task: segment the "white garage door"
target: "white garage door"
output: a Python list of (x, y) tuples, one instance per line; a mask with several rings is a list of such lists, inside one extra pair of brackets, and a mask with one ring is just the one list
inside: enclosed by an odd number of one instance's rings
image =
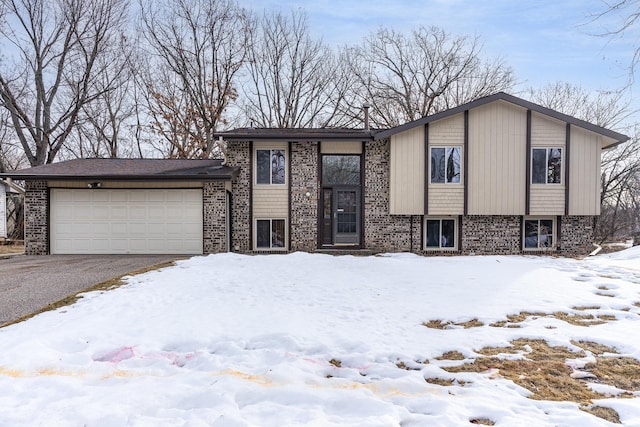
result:
[(51, 254), (201, 254), (203, 250), (203, 209), (201, 189), (178, 190), (66, 189), (51, 189)]

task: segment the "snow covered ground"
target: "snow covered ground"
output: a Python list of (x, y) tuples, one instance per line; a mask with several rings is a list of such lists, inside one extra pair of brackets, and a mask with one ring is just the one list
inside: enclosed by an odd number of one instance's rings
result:
[[(578, 403), (531, 400), (529, 391), (491, 372), (455, 374), (467, 382), (448, 386), (427, 383), (426, 378), (451, 378), (437, 357), (454, 349), (471, 360), (483, 346), (506, 346), (515, 338), (537, 338), (575, 350), (571, 341), (588, 340), (614, 347), (622, 354), (640, 359), (640, 246), (614, 254), (582, 260), (524, 256), (428, 257), (400, 254), (371, 257), (334, 256), (301, 253), (268, 256), (214, 255), (179, 261), (176, 266), (128, 278), (127, 284), (112, 291), (86, 293), (79, 303), (0, 329), (0, 426), (415, 426), (464, 426), (476, 419), (492, 420), (498, 426), (589, 426), (614, 425), (578, 409)], [(593, 327), (571, 325), (554, 317), (529, 318), (519, 328), (493, 327), (487, 325), (523, 311), (577, 313), (578, 307), (590, 307), (589, 314), (615, 316), (615, 320)], [(602, 398), (596, 404), (617, 410), (624, 425), (640, 426), (640, 393), (629, 399)], [(453, 325), (445, 329), (426, 328), (422, 323), (437, 319), (455, 324), (476, 318), (486, 326), (467, 328)]]

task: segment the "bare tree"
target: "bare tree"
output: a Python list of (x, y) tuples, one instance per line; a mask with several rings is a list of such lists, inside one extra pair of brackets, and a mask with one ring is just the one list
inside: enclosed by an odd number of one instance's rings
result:
[(350, 70), (358, 81), (351, 94), (351, 105), (359, 108), (365, 102), (371, 103), (373, 108), (371, 119), (378, 127), (393, 127), (494, 92), (511, 89), (515, 83), (514, 73), (500, 58), (486, 62), (481, 57), (481, 44), (478, 39), (451, 35), (436, 27), (419, 27), (408, 35), (382, 27), (365, 39), (361, 46), (347, 48), (344, 57), (348, 59)]
[(334, 52), (319, 39), (313, 39), (309, 34), (306, 14), (299, 10), (292, 10), (289, 16), (279, 12), (265, 12), (257, 31), (252, 33), (248, 65), (249, 82), (244, 85), (244, 111), (249, 120), (258, 127), (297, 128), (302, 127), (325, 127), (337, 121), (338, 109), (347, 90), (346, 77), (340, 71)]
[[(603, 37), (609, 37), (610, 39), (619, 38), (627, 36), (631, 33), (631, 37), (636, 37), (640, 15), (640, 0), (603, 0), (604, 9), (602, 11), (592, 14), (592, 22), (598, 22), (603, 30), (598, 31), (596, 34)], [(633, 83), (634, 77), (634, 72), (640, 61), (640, 45), (638, 45), (631, 56), (629, 63), (629, 73), (630, 79), (629, 84)]]
[(12, 63), (5, 63), (0, 72), (0, 102), (10, 113), (13, 128), (31, 165), (38, 165), (52, 162), (78, 122), (78, 117), (83, 107), (111, 88), (95, 87), (95, 77), (103, 71), (98, 59), (117, 34), (119, 25), (124, 21), (127, 1), (123, 0), (58, 0), (46, 2), (41, 0), (0, 0), (7, 11), (7, 26), (0, 31), (6, 42), (11, 43), (18, 53)]
[(224, 114), (232, 101), (237, 97), (236, 81), (247, 55), (247, 47), (252, 21), (247, 11), (239, 7), (234, 0), (166, 0), (162, 1), (140, 0), (142, 32), (151, 56), (148, 76), (141, 78), (145, 86), (148, 111), (152, 119), (151, 128), (168, 147), (165, 154), (171, 157), (189, 158), (194, 157), (208, 158), (215, 150), (214, 132), (225, 120)]
[(82, 106), (78, 120), (78, 125), (65, 144), (67, 151), (76, 157), (136, 157), (138, 153), (135, 141), (135, 84), (134, 75), (137, 69), (138, 62), (134, 54), (136, 39), (123, 32), (113, 46), (98, 59), (99, 67), (105, 71), (96, 77), (94, 84), (99, 93), (95, 100)]

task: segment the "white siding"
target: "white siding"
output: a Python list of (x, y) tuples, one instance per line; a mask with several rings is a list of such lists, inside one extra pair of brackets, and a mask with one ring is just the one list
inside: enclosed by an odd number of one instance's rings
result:
[(428, 210), (429, 215), (460, 215), (464, 213), (464, 187), (461, 185), (440, 185), (438, 186), (430, 186), (428, 193)]
[(415, 215), (420, 215), (424, 213), (424, 190), (425, 180), (424, 171), (425, 167), (424, 128), (420, 126), (399, 134), (391, 136), (390, 171), (390, 214)]
[(565, 207), (564, 198), (565, 200), (565, 190), (564, 186), (550, 185), (531, 186), (530, 213), (532, 215), (564, 215)]
[(526, 110), (504, 102), (494, 102), (469, 111), (469, 141), (468, 214), (473, 215), (523, 215), (525, 211), (526, 176)]
[[(562, 149), (562, 184), (531, 184), (530, 192), (530, 215), (564, 215), (565, 207), (565, 194), (564, 169), (566, 166), (566, 123), (554, 119), (534, 112), (532, 115), (531, 138), (531, 144), (532, 148), (540, 147), (547, 148), (553, 148), (558, 147)], [(530, 176), (527, 179), (531, 180)]]
[(362, 154), (362, 141), (321, 141), (321, 154)]
[(594, 133), (571, 126), (570, 164), (569, 215), (598, 215), (600, 212), (600, 161), (602, 140), (600, 136)]

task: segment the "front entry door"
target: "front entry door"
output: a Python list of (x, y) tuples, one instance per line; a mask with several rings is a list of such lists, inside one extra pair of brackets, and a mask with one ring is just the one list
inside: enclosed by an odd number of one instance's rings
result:
[(360, 232), (360, 205), (359, 190), (355, 189), (333, 189), (333, 243), (337, 245), (358, 245), (360, 242), (359, 236)]

